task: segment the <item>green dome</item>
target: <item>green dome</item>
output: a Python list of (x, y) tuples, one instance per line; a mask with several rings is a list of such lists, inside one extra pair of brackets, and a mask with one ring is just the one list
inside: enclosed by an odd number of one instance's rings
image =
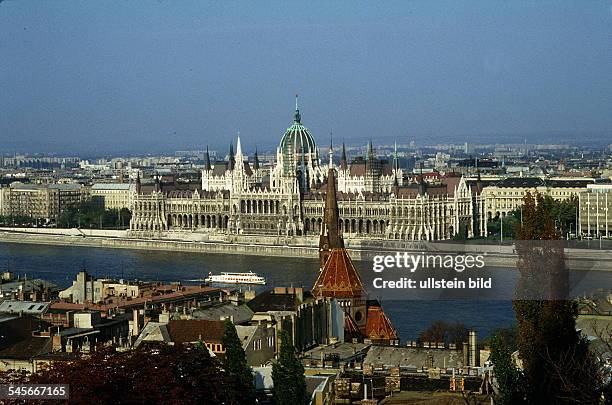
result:
[(311, 158), (315, 161), (311, 163), (316, 166), (318, 162), (318, 151), (313, 137), (310, 132), (305, 126), (301, 124), (301, 115), (296, 107), (294, 123), (285, 132), (280, 143), (280, 151), (283, 157), (283, 167), (286, 173), (290, 170), (291, 165), (293, 162), (299, 167), (303, 155), (304, 163), (308, 163)]

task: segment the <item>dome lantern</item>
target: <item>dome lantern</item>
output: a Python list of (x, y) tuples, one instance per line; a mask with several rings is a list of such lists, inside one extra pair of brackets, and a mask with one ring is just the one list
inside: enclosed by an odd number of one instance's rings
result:
[(301, 122), (301, 117), (296, 94), (296, 104), (293, 124), (286, 130), (280, 142), (279, 149), (282, 156), (283, 166), (283, 173), (286, 175), (295, 173), (297, 169), (297, 165), (304, 163), (308, 166), (316, 167), (319, 165), (318, 158), (318, 151), (313, 137), (310, 132)]

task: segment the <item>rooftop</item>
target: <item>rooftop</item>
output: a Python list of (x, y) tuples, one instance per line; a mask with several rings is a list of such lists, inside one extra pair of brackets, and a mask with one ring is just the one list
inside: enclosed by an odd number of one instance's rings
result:
[(194, 298), (203, 295), (211, 295), (221, 293), (221, 289), (204, 286), (188, 286), (166, 285), (158, 284), (142, 290), (142, 295), (137, 297), (126, 297), (112, 296), (107, 298), (103, 303), (95, 304), (91, 303), (83, 304), (78, 304), (67, 302), (56, 302), (51, 304), (51, 310), (73, 310), (90, 309), (102, 311), (107, 311), (111, 309), (140, 307), (147, 303), (151, 304), (169, 302)]
[(199, 308), (192, 313), (192, 317), (195, 319), (216, 320), (220, 320), (223, 318), (231, 318), (234, 324), (240, 324), (248, 321), (252, 318), (253, 312), (247, 304), (236, 305), (228, 303), (221, 305), (216, 305), (206, 308)]
[(130, 190), (133, 186), (132, 184), (126, 183), (97, 183), (92, 185), (91, 190)]
[(347, 361), (360, 354), (365, 354), (370, 347), (370, 344), (360, 343), (338, 342), (338, 343), (327, 345), (320, 345), (304, 353), (304, 358), (307, 359), (320, 360), (322, 356), (338, 355), (340, 361)]
[[(269, 290), (261, 293), (247, 303), (248, 307), (254, 312), (281, 311), (295, 311), (300, 304), (302, 304), (297, 294), (278, 294), (273, 290)], [(309, 292), (304, 292), (305, 297)]]
[(41, 314), (47, 311), (51, 302), (36, 302), (28, 301), (8, 300), (0, 302), (0, 313), (16, 313), (37, 314)]
[(361, 296), (365, 294), (365, 290), (359, 274), (345, 249), (333, 249), (313, 287), (312, 292), (314, 296), (345, 298), (356, 297)]
[(364, 360), (364, 364), (371, 364), (375, 367), (391, 368), (399, 366), (405, 368), (419, 369), (424, 367), (428, 368), (433, 360), (433, 366), (439, 368), (446, 368), (453, 367), (458, 368), (463, 366), (463, 354), (461, 350), (441, 349), (435, 349), (404, 347), (372, 346), (368, 352)]
[(191, 343), (201, 341), (220, 343), (224, 333), (224, 321), (200, 320), (170, 320), (166, 327), (171, 341), (178, 344), (187, 343)]

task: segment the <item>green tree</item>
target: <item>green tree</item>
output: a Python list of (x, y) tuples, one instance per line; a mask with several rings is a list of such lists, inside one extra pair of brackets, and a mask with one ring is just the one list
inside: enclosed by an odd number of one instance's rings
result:
[(506, 215), (501, 217), (501, 219), (499, 215), (492, 219), (487, 222), (487, 226), (489, 237), (495, 239), (499, 239), (502, 231), (501, 227), (502, 227), (501, 221), (503, 221), (503, 235), (504, 239), (512, 239), (516, 238), (517, 229), (520, 224), (521, 218), (521, 209), (519, 208), (510, 212)]
[(274, 384), (274, 396), (275, 400), (278, 405), (302, 405), (307, 404), (309, 400), (307, 392), (303, 365), (296, 356), (295, 349), (291, 341), (289, 334), (285, 331), (281, 331), (279, 335), (281, 340), (280, 352), (278, 361), (273, 364), (272, 376)]
[(89, 228), (124, 228), (129, 225), (131, 214), (129, 210), (124, 208), (120, 210), (114, 209), (105, 210), (99, 201), (89, 199), (77, 205), (66, 208), (61, 214), (58, 220), (58, 226), (68, 228), (72, 227)]
[(224, 334), (222, 338), (222, 343), (225, 350), (225, 355), (223, 361), (223, 367), (235, 384), (235, 389), (231, 391), (238, 394), (230, 399), (230, 403), (235, 404), (256, 404), (256, 396), (252, 371), (251, 367), (247, 363), (246, 355), (236, 331), (234, 324), (227, 318), (224, 325)]
[(523, 375), (516, 365), (512, 357), (512, 353), (517, 349), (516, 338), (516, 329), (504, 330), (498, 330), (498, 331), (492, 335), (490, 340), (491, 350), (490, 360), (493, 364), (495, 378), (498, 388), (498, 392), (495, 398), (495, 403), (502, 405), (509, 405), (525, 403), (525, 394), (523, 391)]
[(554, 222), (550, 204), (539, 194), (533, 197), (529, 192), (524, 199), (522, 224), (519, 226), (516, 247), (518, 258), (517, 266), (520, 276), (517, 285), (516, 298), (513, 304), (517, 319), (518, 332), (517, 345), (523, 369), (526, 403), (585, 404), (597, 403), (599, 393), (598, 369), (585, 341), (576, 330), (577, 305), (569, 297), (569, 275), (564, 260), (564, 246)]

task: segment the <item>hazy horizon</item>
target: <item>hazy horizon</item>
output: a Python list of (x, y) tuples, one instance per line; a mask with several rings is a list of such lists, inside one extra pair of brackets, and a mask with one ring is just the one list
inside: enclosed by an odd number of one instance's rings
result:
[(298, 92), (302, 119), (320, 146), (328, 145), (331, 131), (335, 142), (358, 144), (372, 138), (377, 144), (402, 143), (511, 143), (612, 143), (612, 1), (525, 2), (487, 1), (405, 1), (378, 3), (339, 1), (334, 2), (292, 3), (135, 1), (82, 2), (63, 0), (48, 2), (0, 0), (0, 153), (46, 152), (75, 154), (152, 153), (211, 148), (224, 152), (239, 130), (244, 150), (251, 153), (256, 143), (261, 150), (272, 150), (293, 120), (294, 96)]

